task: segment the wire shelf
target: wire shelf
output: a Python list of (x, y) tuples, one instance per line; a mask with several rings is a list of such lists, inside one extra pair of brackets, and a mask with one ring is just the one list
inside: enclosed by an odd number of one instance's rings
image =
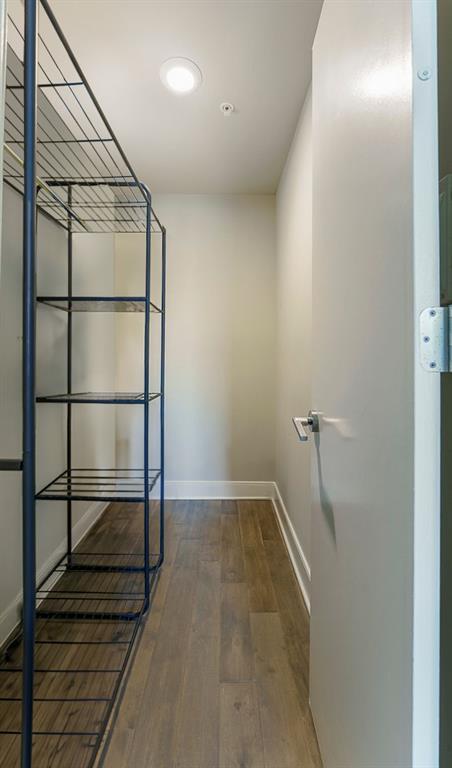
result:
[[(106, 120), (103, 116), (88, 84), (75, 59), (46, 14), (41, 14), (38, 41), (37, 146), (38, 203), (42, 210), (67, 230), (69, 221), (73, 232), (145, 232), (146, 228), (148, 199)], [(23, 59), (24, 43), (21, 20), (11, 12), (8, 21), (8, 35), (6, 80), (4, 180), (19, 191), (23, 191), (24, 130), (24, 72)], [(151, 231), (160, 234), (163, 228), (153, 211), (151, 217)], [(72, 189), (70, 205), (68, 199), (68, 187)]]
[[(95, 621), (76, 612), (73, 616), (58, 610), (49, 616), (38, 608), (36, 626), (33, 728), (33, 758), (51, 760), (53, 754), (58, 765), (75, 765), (79, 768), (87, 768), (92, 765), (98, 751), (138, 633), (142, 616), (142, 610), (135, 611), (128, 617), (112, 613), (109, 617), (98, 612)], [(22, 639), (18, 638), (15, 646), (10, 647), (0, 666), (0, 751), (5, 765), (19, 765), (22, 698)]]
[[(126, 404), (124, 405), (136, 404), (140, 405), (145, 403), (145, 396), (143, 392), (139, 393), (125, 392), (81, 392), (77, 393), (67, 393), (37, 396), (36, 400), (40, 403), (49, 403), (94, 404), (110, 404), (117, 405)], [(148, 398), (149, 403), (161, 397), (160, 393), (149, 393)]]
[[(141, 510), (135, 504), (123, 504), (109, 507), (73, 553), (63, 557), (48, 576), (38, 585), (36, 596), (36, 623), (34, 661), (33, 757), (39, 766), (41, 756), (49, 766), (58, 744), (59, 766), (91, 766), (99, 749), (110, 714), (129, 663), (146, 605), (143, 587), (143, 571), (144, 555), (142, 551)], [(23, 637), (18, 634), (0, 657), (0, 752), (5, 765), (19, 765), (22, 697)], [(109, 550), (119, 538), (127, 552)], [(117, 570), (118, 562), (132, 565), (132, 571)], [(102, 570), (94, 575), (91, 571), (91, 565), (102, 562)], [(158, 554), (152, 558), (157, 563)]]
[[(130, 313), (144, 313), (145, 309), (146, 301), (145, 297), (98, 297), (76, 296), (70, 298), (66, 296), (41, 296), (36, 299), (41, 304), (67, 312), (96, 312), (111, 313), (115, 312)], [(150, 306), (151, 312), (161, 314), (161, 309), (150, 301)]]
[[(35, 495), (37, 500), (106, 501), (122, 501), (141, 502), (145, 501), (144, 488), (144, 473), (142, 469), (108, 469), (74, 468), (62, 473)], [(149, 492), (153, 489), (160, 475), (160, 469), (150, 469), (148, 474)]]
[[(143, 573), (122, 571), (113, 572), (105, 571), (95, 577), (88, 571), (81, 572), (72, 568), (68, 560), (53, 570), (45, 582), (37, 591), (37, 615), (41, 617), (59, 618), (68, 616), (85, 618), (95, 614), (99, 620), (119, 618), (124, 621), (139, 617), (144, 609), (145, 601)], [(83, 642), (67, 638), (65, 642), (57, 637), (57, 645), (72, 644), (76, 646), (70, 656), (61, 660), (65, 669), (85, 669), (102, 661), (102, 667), (107, 668), (106, 660), (94, 657), (88, 661), (84, 656), (83, 646), (90, 640), (94, 646), (104, 645), (119, 646), (113, 651), (117, 655), (123, 651), (124, 641), (104, 638), (102, 643), (97, 639), (90, 636)], [(49, 640), (37, 642), (35, 660), (38, 669), (44, 667), (47, 662), (47, 646), (53, 643)], [(53, 656), (51, 664), (53, 668), (60, 668), (59, 658)], [(115, 660), (114, 668), (119, 667)], [(17, 663), (21, 663), (20, 654)]]
[[(137, 553), (123, 552), (119, 550), (113, 553), (97, 552), (72, 552), (70, 559), (70, 566), (66, 564), (63, 568), (70, 567), (71, 571), (84, 573), (101, 572), (107, 572), (114, 573), (119, 572), (142, 573), (144, 553)], [(150, 553), (150, 572), (157, 570), (161, 563), (161, 553)]]

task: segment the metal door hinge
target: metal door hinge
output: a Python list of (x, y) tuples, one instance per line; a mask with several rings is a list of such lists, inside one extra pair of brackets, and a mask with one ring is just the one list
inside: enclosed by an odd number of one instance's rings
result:
[(430, 307), (422, 311), (420, 318), (420, 356), (422, 367), (431, 372), (452, 372), (452, 350), (451, 346), (452, 336), (452, 307), (448, 306), (446, 307)]

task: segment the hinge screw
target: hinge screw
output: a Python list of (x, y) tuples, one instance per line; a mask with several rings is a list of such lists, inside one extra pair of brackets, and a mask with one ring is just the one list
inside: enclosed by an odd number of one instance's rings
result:
[(431, 362), (430, 364), (430, 368), (432, 369), (436, 368), (436, 362)]
[(431, 309), (429, 313), (431, 317), (435, 317), (436, 315), (436, 311), (432, 309)]
[(418, 71), (418, 78), (423, 81), (429, 80), (431, 76), (431, 72), (430, 69), (426, 68)]
[(423, 339), (424, 342), (427, 343), (430, 341), (430, 337), (428, 336), (424, 336)]

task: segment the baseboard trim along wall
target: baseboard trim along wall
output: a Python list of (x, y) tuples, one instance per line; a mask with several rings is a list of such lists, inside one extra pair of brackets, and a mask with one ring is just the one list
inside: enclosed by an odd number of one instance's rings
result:
[[(277, 484), (272, 481), (165, 481), (165, 498), (170, 499), (220, 499), (224, 498), (233, 499), (259, 498), (270, 499), (273, 503), (278, 523), (290, 557), (308, 612), (310, 612), (310, 588), (311, 574), (309, 564), (291, 521)], [(152, 496), (157, 497), (157, 489)]]
[(301, 590), (308, 613), (310, 613), (310, 594), (311, 572), (309, 564), (288, 513), (276, 482), (274, 486), (275, 493), (272, 499), (280, 529), (285, 542), (294, 571)]
[[(21, 619), (22, 593), (21, 591), (0, 615), (0, 644), (1, 646), (15, 630)], [(95, 502), (88, 507), (82, 518), (73, 526), (73, 539), (75, 547), (88, 532), (102, 514), (107, 507), (109, 503), (99, 502)], [(58, 561), (66, 551), (66, 542), (62, 541), (37, 572), (37, 583), (39, 583), (45, 578), (46, 574), (50, 573)]]
[(214, 499), (229, 498), (233, 499), (246, 498), (273, 498), (275, 493), (275, 484), (271, 481), (225, 481), (207, 480), (191, 481), (187, 480), (179, 481), (170, 481), (165, 481), (165, 497), (169, 499)]

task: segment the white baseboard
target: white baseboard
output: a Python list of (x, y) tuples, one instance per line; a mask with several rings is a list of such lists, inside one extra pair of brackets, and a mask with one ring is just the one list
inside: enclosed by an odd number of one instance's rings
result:
[(275, 490), (275, 484), (271, 481), (215, 481), (205, 480), (193, 481), (170, 481), (165, 481), (165, 498), (170, 499), (216, 499), (229, 498), (233, 499), (246, 498), (274, 498)]
[(274, 495), (272, 499), (280, 529), (286, 545), (296, 577), (300, 587), (308, 613), (310, 613), (310, 594), (311, 572), (310, 567), (281, 496), (278, 486), (274, 482)]
[[(15, 629), (21, 619), (22, 590), (0, 615), (0, 645), (2, 645)], [(109, 503), (95, 502), (88, 507), (82, 518), (73, 526), (73, 546), (76, 546), (87, 533), (107, 507)], [(64, 554), (66, 550), (66, 543), (64, 540), (52, 553), (38, 570), (37, 575), (37, 583), (40, 583), (52, 569)]]

